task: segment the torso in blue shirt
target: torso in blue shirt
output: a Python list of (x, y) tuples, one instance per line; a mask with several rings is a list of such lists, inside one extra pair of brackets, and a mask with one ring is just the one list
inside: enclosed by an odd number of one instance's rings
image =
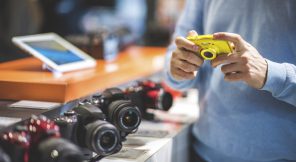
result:
[[(296, 160), (296, 107), (290, 104), (275, 98), (267, 91), (253, 89), (242, 82), (228, 82), (224, 81), (224, 76), (219, 67), (213, 69), (207, 61), (198, 73), (198, 78), (197, 87), (199, 91), (199, 103), (201, 111), (200, 118), (194, 126), (193, 133), (201, 143), (195, 146), (197, 150), (206, 159), (213, 161), (239, 161), (275, 161)], [(198, 5), (203, 5), (202, 10), (202, 29), (195, 29), (204, 34), (208, 34), (221, 31), (237, 33), (241, 35), (245, 40), (251, 44), (267, 59), (280, 63), (284, 62), (289, 63), (296, 64), (296, 0), (205, 0)]]

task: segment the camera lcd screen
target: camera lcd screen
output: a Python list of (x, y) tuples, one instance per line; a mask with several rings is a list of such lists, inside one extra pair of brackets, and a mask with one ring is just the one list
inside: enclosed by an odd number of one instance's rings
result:
[(53, 62), (58, 65), (61, 65), (76, 62), (82, 61), (85, 60), (77, 55), (77, 54), (70, 50), (65, 48), (65, 47), (56, 41), (54, 40), (44, 40), (40, 41), (25, 41), (24, 43), (26, 44), (38, 52), (45, 57), (49, 59)]

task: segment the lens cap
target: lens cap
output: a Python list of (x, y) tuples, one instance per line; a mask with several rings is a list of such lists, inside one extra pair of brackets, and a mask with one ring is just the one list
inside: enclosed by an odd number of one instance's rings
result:
[(88, 148), (99, 155), (103, 155), (104, 156), (112, 154), (118, 151), (121, 146), (119, 133), (115, 127), (111, 124), (105, 121), (101, 121), (99, 120), (97, 121), (89, 124), (85, 127), (86, 129), (85, 143)]
[(162, 110), (167, 111), (170, 109), (173, 104), (173, 96), (169, 93), (164, 91), (160, 96), (160, 99), (159, 104), (162, 104), (160, 105), (159, 105)]

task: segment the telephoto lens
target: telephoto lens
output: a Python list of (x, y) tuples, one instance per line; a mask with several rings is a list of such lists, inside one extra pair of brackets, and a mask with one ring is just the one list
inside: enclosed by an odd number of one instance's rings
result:
[(11, 162), (11, 161), (8, 155), (4, 152), (2, 148), (0, 148), (0, 162)]
[(64, 115), (56, 119), (55, 120), (62, 130), (62, 136), (72, 141), (81, 147), (89, 150), (101, 156), (105, 156), (116, 153), (120, 150), (122, 146), (118, 130), (111, 124), (105, 120), (106, 118), (102, 111), (96, 107), (88, 103), (85, 103), (73, 108), (73, 111), (66, 112)]
[(131, 102), (126, 96), (122, 90), (118, 88), (109, 88), (102, 92), (102, 94), (100, 95), (93, 96), (92, 101), (93, 105), (94, 104), (104, 112), (107, 116), (107, 120), (113, 124), (120, 130), (121, 134), (121, 136), (125, 136), (129, 133), (135, 132), (141, 122), (141, 115), (140, 111), (136, 105)]
[(48, 119), (44, 116), (32, 116), (27, 125), (27, 127), (30, 137), (30, 157), (29, 155), (30, 162), (41, 162), (39, 161), (46, 162), (83, 162), (83, 156), (79, 148), (75, 145), (71, 143), (67, 140), (60, 138), (59, 127), (52, 121)]
[(149, 118), (147, 111), (147, 109), (153, 109), (167, 111), (172, 107), (173, 103), (173, 98), (172, 94), (168, 91), (167, 92), (160, 83), (158, 83), (148, 80), (145, 81), (137, 82), (137, 84), (133, 86), (127, 88), (125, 91), (127, 95), (131, 100), (134, 103), (140, 108), (143, 114), (143, 117), (147, 119), (147, 117)]

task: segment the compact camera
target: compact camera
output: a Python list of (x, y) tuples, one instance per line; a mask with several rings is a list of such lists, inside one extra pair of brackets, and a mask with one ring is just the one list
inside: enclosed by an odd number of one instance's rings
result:
[(150, 80), (145, 80), (147, 81), (140, 81), (138, 82), (133, 86), (128, 87), (125, 91), (125, 92), (132, 102), (136, 104), (142, 111), (143, 117), (147, 119), (153, 119), (153, 115), (148, 113), (147, 110), (148, 108), (153, 109), (168, 111), (171, 107), (173, 104), (173, 98), (172, 94), (163, 87), (161, 83), (157, 83)]
[(91, 152), (95, 152), (99, 156), (106, 156), (118, 152), (122, 146), (120, 136), (118, 131), (115, 126), (106, 121), (106, 116), (102, 112), (102, 111), (95, 106), (89, 103), (83, 103), (69, 111), (64, 113), (64, 115), (59, 117), (55, 119), (56, 124), (61, 128), (61, 133), (63, 137), (70, 140), (82, 148), (84, 152), (89, 154), (89, 158), (93, 157), (92, 156)]
[(188, 36), (187, 39), (191, 41), (200, 47), (198, 52), (199, 52), (203, 59), (204, 58), (206, 60), (212, 60), (216, 58), (218, 54), (228, 54), (232, 52), (232, 49), (228, 41), (221, 40), (217, 40), (213, 39), (213, 35), (199, 35), (197, 36)]
[(123, 139), (130, 133), (132, 133), (136, 131), (141, 122), (141, 113), (139, 109), (126, 95), (121, 89), (117, 88), (109, 88), (104, 91), (100, 94), (98, 95), (94, 95), (92, 98), (92, 103), (100, 109), (101, 109), (104, 114), (106, 114), (107, 120), (108, 121), (113, 124), (120, 130), (120, 134)]
[(12, 162), (75, 162), (83, 162), (83, 156), (79, 148), (75, 145), (66, 140), (60, 138), (59, 127), (52, 121), (48, 119), (44, 116), (32, 116), (30, 120), (26, 124), (22, 126), (17, 126), (14, 131), (7, 132), (1, 135), (0, 140), (1, 145), (6, 153), (9, 157)]

